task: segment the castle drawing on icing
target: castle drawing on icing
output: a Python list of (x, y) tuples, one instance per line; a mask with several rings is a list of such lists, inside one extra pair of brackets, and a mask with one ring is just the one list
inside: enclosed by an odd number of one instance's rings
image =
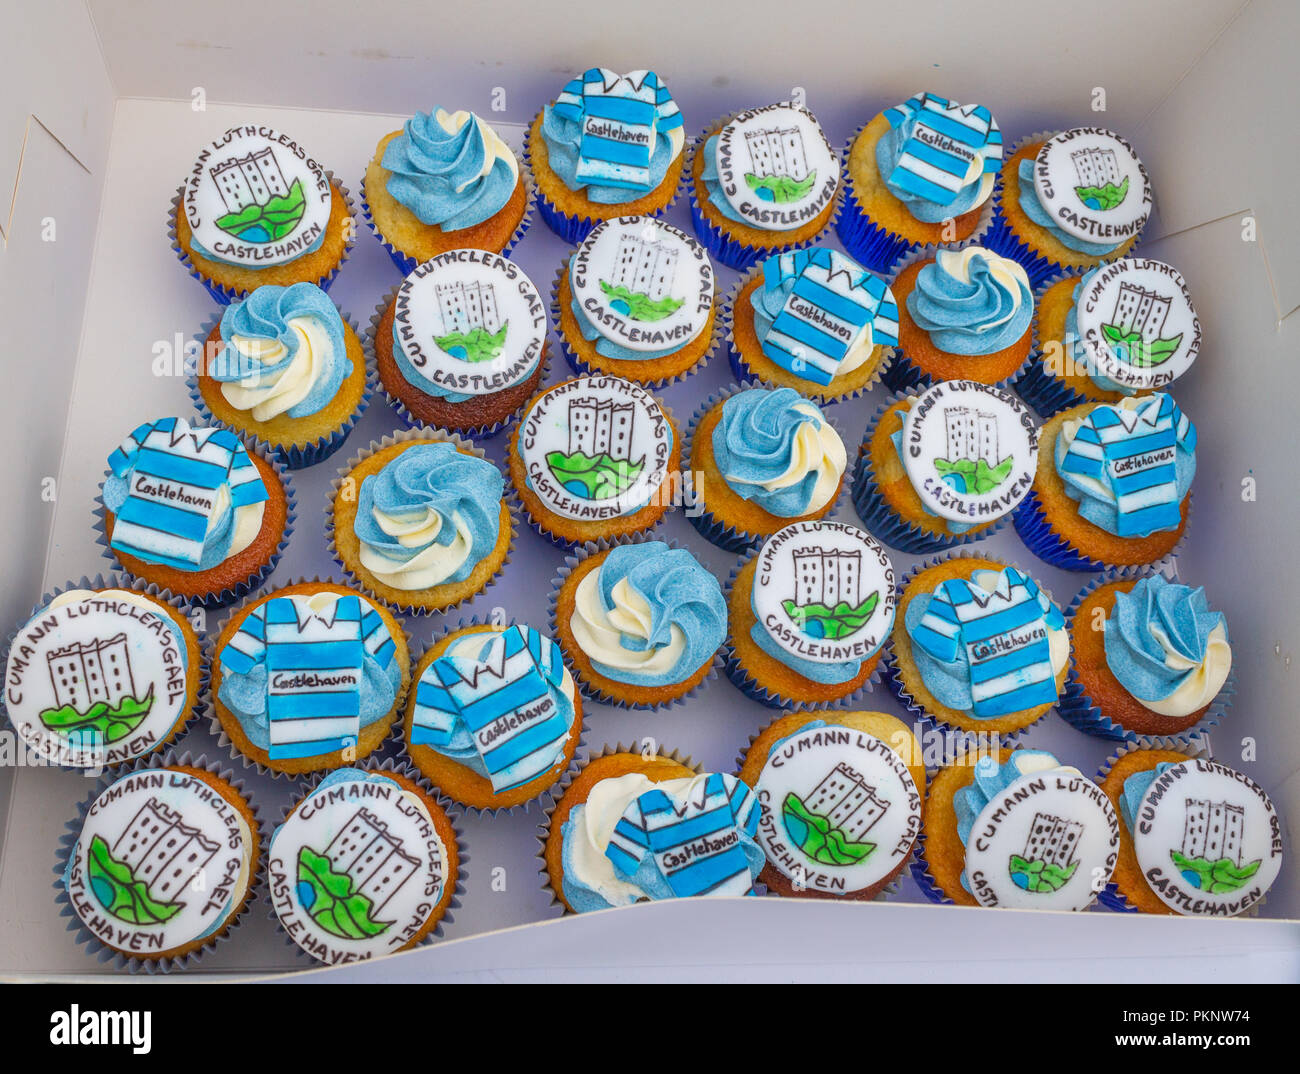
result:
[(90, 889), (109, 914), (128, 923), (142, 925), (166, 922), (185, 906), (178, 898), (195, 880), (220, 849), (220, 844), (204, 835), (198, 828), (188, 825), (178, 811), (152, 797), (138, 811), (110, 848), (103, 836), (95, 834), (88, 849), (88, 881)]
[(1172, 305), (1172, 297), (1129, 283), (1121, 283), (1110, 319), (1101, 326), (1106, 343), (1119, 359), (1131, 365), (1148, 368), (1161, 365), (1175, 354), (1183, 338), (1182, 332), (1167, 338), (1163, 334)]
[(1261, 859), (1243, 865), (1242, 843), (1244, 836), (1245, 812), (1243, 807), (1224, 801), (1186, 798), (1184, 832), (1180, 850), (1171, 850), (1171, 858), (1188, 884), (1197, 889), (1215, 894), (1229, 893), (1243, 886), (1259, 868)]
[(362, 939), (380, 935), (394, 923), (377, 920), (378, 916), (395, 895), (420, 869), (420, 860), (407, 852), (403, 844), (376, 814), (363, 807), (358, 809), (321, 853), (305, 846), (299, 851), (297, 892), (300, 902), (319, 926), (331, 934), (350, 939)]
[(869, 620), (879, 600), (879, 592), (862, 593), (862, 551), (830, 549), (811, 547), (793, 551), (795, 596), (783, 601), (783, 607), (802, 632), (811, 637), (835, 640), (854, 634)]
[(137, 693), (126, 634), (122, 632), (108, 638), (70, 644), (49, 652), (46, 660), (55, 703), (38, 716), (44, 726), (63, 734), (110, 743), (125, 737), (146, 718), (153, 705), (153, 684), (141, 696)]
[(300, 180), (287, 181), (272, 148), (268, 146), (242, 157), (233, 156), (209, 168), (209, 173), (228, 212), (215, 221), (217, 227), (247, 242), (266, 243), (283, 238), (297, 226), (305, 213), (305, 201)]
[(780, 204), (798, 201), (807, 196), (816, 181), (817, 169), (810, 169), (802, 132), (795, 125), (787, 128), (774, 128), (745, 132), (745, 139), (751, 163), (751, 170), (745, 174), (746, 182), (759, 198)]
[(491, 360), (501, 354), (509, 325), (500, 318), (494, 283), (459, 282), (448, 284), (435, 284), (435, 291), (444, 332), (433, 341), (444, 352), (468, 362)]
[(782, 804), (782, 822), (792, 841), (809, 857), (820, 864), (843, 866), (856, 864), (866, 859), (876, 847), (865, 839), (867, 834), (884, 816), (890, 805), (859, 773), (846, 763), (840, 762), (809, 792), (801, 797), (790, 791)]
[(1117, 156), (1114, 150), (1097, 147), (1089, 147), (1073, 151), (1070, 155), (1077, 179), (1075, 192), (1083, 203), (1094, 210), (1111, 210), (1121, 204), (1127, 195), (1129, 184), (1127, 176), (1122, 179)]
[(935, 460), (935, 467), (943, 481), (956, 490), (965, 494), (983, 495), (995, 491), (1010, 474), (1013, 463), (1011, 455), (1000, 460), (999, 429), (997, 415), (963, 405), (944, 408), (946, 456)]
[(672, 296), (670, 292), (680, 251), (669, 243), (649, 240), (625, 233), (620, 239), (610, 279), (601, 279), (599, 283), (612, 309), (636, 321), (653, 322), (669, 317), (683, 305), (684, 300)]
[(1060, 889), (1075, 873), (1078, 863), (1075, 852), (1084, 830), (1083, 824), (1050, 814), (1038, 812), (1034, 816), (1025, 848), (1020, 855), (1012, 855), (1009, 861), (1009, 873), (1016, 886), (1031, 892), (1050, 893)]
[(556, 478), (572, 494), (588, 500), (608, 499), (622, 493), (636, 481), (645, 466), (645, 458), (633, 459), (633, 442), (636, 429), (636, 403), (592, 396), (573, 399), (568, 402), (568, 452), (553, 451), (547, 454), (547, 462)]

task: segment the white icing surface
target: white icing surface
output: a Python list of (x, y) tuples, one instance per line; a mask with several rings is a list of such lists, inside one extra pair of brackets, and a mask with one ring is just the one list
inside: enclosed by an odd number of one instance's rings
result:
[(1225, 627), (1221, 622), (1212, 629), (1207, 639), (1205, 658), (1199, 662), (1189, 660), (1178, 653), (1168, 636), (1156, 625), (1152, 624), (1152, 633), (1165, 651), (1165, 665), (1177, 671), (1196, 670), (1166, 698), (1154, 700), (1141, 699), (1144, 706), (1160, 714), (1172, 717), (1185, 717), (1207, 705), (1215, 698), (1226, 681), (1232, 667), (1232, 654)]
[[(1153, 200), (1149, 178), (1133, 147), (1117, 134), (1098, 126), (1067, 130), (1046, 141), (1040, 149), (1034, 164), (1035, 188), (1040, 204), (1061, 230), (1086, 242), (1116, 246), (1126, 241), (1142, 229), (1150, 212)], [(1111, 208), (1095, 208), (1084, 203), (1078, 190), (1110, 183), (1117, 187), (1127, 181), (1128, 185), (1122, 200)]]
[(468, 558), (473, 549), (472, 533), (468, 524), (458, 512), (447, 521), (433, 506), (426, 506), (422, 511), (408, 516), (394, 516), (374, 507), (373, 516), (377, 524), (386, 535), (396, 538), (403, 547), (417, 548), (435, 539), (444, 524), (450, 523), (457, 534), (449, 544), (429, 543), (427, 548), (406, 561), (391, 559), (363, 542), (359, 546), (359, 561), (383, 584), (405, 591), (422, 590), (439, 584), (454, 574)]
[[(822, 509), (835, 495), (847, 463), (847, 453), (841, 437), (815, 404), (805, 401), (795, 404), (796, 410), (812, 419), (801, 423), (792, 444), (789, 465), (783, 473), (761, 485), (765, 490), (776, 491), (799, 484), (810, 474), (817, 475), (805, 514), (811, 514)], [(735, 479), (735, 475), (723, 473), (725, 478)]]
[[(327, 328), (314, 315), (289, 318), (286, 325), (298, 336), (296, 353), (289, 365), (278, 373), (268, 375), (265, 380), (259, 371), (238, 382), (223, 382), (220, 387), (223, 397), (237, 410), (251, 412), (254, 421), (264, 422), (286, 412), (305, 398), (322, 374), (322, 367), (327, 363), (332, 345)], [(267, 366), (280, 362), (288, 349), (281, 341), (235, 336), (229, 341), (233, 347), (248, 358)]]

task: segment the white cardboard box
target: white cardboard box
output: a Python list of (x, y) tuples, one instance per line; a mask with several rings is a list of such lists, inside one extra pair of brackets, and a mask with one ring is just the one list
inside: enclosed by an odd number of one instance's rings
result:
[[(1300, 293), (1300, 224), (1290, 208), (1300, 148), (1293, 117), (1300, 11), (1283, 0), (1100, 0), (1082, 7), (1004, 0), (957, 6), (926, 0), (880, 10), (838, 0), (790, 13), (790, 5), (754, 0), (744, 10), (662, 0), (650, 10), (588, 0), (547, 7), (488, 0), (469, 6), (230, 0), (220, 6), (160, 0), (3, 2), (0, 17), (9, 45), (0, 82), (0, 320), (3, 344), (0, 619), (6, 632), (47, 588), (112, 567), (93, 542), (92, 507), (108, 450), (139, 420), (192, 410), (181, 378), (153, 375), (156, 348), (193, 335), (214, 306), (179, 266), (164, 237), (167, 203), (200, 143), (234, 123), (261, 118), (301, 139), (354, 192), (377, 139), (417, 108), (466, 107), (483, 112), (518, 145), (523, 125), (569, 76), (593, 64), (661, 71), (694, 132), (722, 113), (803, 93), (837, 145), (880, 109), (923, 88), (990, 105), (1010, 141), (1036, 130), (1099, 122), (1132, 139), (1152, 173), (1158, 208), (1142, 250), (1180, 267), (1206, 326), (1201, 358), (1175, 392), (1201, 430), (1195, 513), (1178, 571), (1228, 613), (1241, 688), (1231, 714), (1213, 737), (1214, 752), (1270, 790), (1288, 833), (1300, 832), (1300, 746), (1293, 665), (1300, 583), (1288, 549), (1300, 519), (1293, 476)], [(887, 904), (839, 905), (766, 899), (675, 902), (556, 921), (536, 871), (537, 808), (519, 816), (461, 821), (469, 849), (468, 889), (442, 941), (375, 964), (321, 972), (287, 946), (261, 905), (199, 969), (223, 975), (307, 971), (312, 979), (518, 979), (553, 974), (576, 978), (993, 979), (1296, 978), (1300, 975), (1300, 886), (1291, 856), (1258, 919), (1230, 922), (955, 909), (924, 906), (910, 878)], [(46, 976), (103, 972), (65, 932), (51, 893), (56, 839), (92, 784), (74, 772), (0, 769), (0, 974)], [(771, 715), (719, 679), (685, 707), (653, 715), (589, 706), (588, 746), (653, 738), (723, 771)], [(498, 607), (542, 623), (546, 589), (562, 557), (525, 528), (503, 581), (447, 620)], [(332, 463), (295, 474), (300, 522), (274, 581), (332, 570), (320, 524)], [(398, 274), (365, 228), (330, 295), (363, 324)], [(1109, 751), (1052, 716), (1026, 738), (1089, 772)], [(546, 292), (566, 249), (538, 220), (514, 257)], [(1031, 568), (1064, 605), (1087, 579), (1038, 564), (1009, 529), (986, 546)], [(681, 422), (730, 375), (723, 357), (663, 395)], [(660, 532), (683, 542), (724, 578), (735, 561), (674, 516)], [(380, 397), (351, 436), (352, 451), (400, 424)], [(854, 446), (876, 404), (874, 398), (837, 406), (831, 416)], [(265, 814), (278, 817), (290, 785), (248, 777)], [(182, 745), (222, 757), (205, 727)], [(860, 706), (899, 711), (882, 690)], [(443, 620), (409, 622), (420, 641)], [(668, 218), (689, 227), (684, 198)], [(1243, 501), (1244, 479), (1254, 478), (1257, 498)], [(855, 518), (846, 495), (835, 517)]]

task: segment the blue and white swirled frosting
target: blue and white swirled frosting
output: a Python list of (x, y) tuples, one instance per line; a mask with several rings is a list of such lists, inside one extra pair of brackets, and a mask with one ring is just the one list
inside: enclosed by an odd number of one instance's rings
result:
[(360, 563), (384, 584), (405, 592), (464, 581), (498, 543), (504, 478), (490, 461), (460, 452), (451, 443), (425, 443), (406, 448), (377, 474), (366, 476), (361, 485), (354, 528), (360, 543)]
[(254, 421), (265, 422), (282, 415), (297, 419), (317, 413), (331, 402), (353, 369), (341, 315), (326, 293), (313, 283), (298, 283), (290, 286), (264, 285), (227, 307), (221, 319), (219, 332), (224, 346), (204, 372), (221, 383), (221, 394), (233, 408), (250, 413)]
[(946, 353), (968, 356), (989, 355), (1016, 344), (1028, 331), (1033, 314), (1033, 297), (1026, 271), (1017, 263), (973, 245), (960, 250), (939, 250), (934, 261), (921, 268), (905, 304), (915, 325), (928, 334), (933, 345)]
[(570, 628), (577, 643), (599, 674), (616, 681), (650, 688), (684, 682), (710, 660), (726, 636), (727, 608), (717, 579), (685, 549), (671, 549), (661, 541), (614, 546), (600, 565), (583, 576), (576, 589)]
[(836, 495), (848, 459), (842, 439), (817, 406), (791, 388), (772, 389), (753, 388), (736, 393), (724, 400), (721, 416), (711, 435), (715, 463), (731, 491), (774, 515), (791, 519), (822, 510)]
[(510, 199), (519, 181), (518, 163), (512, 151), (488, 124), (475, 114), (464, 110), (450, 113), (439, 107), (432, 112), (420, 112), (405, 122), (402, 133), (387, 144), (380, 165), (390, 173), (385, 189), (423, 223), (450, 232), (476, 226), (502, 210)]
[(1129, 592), (1116, 591), (1113, 609), (1103, 624), (1106, 664), (1127, 692), (1152, 711), (1175, 718), (1188, 716), (1209, 704), (1221, 690), (1232, 668), (1232, 655), (1225, 615), (1209, 608), (1203, 589), (1170, 582), (1159, 574), (1140, 579)]

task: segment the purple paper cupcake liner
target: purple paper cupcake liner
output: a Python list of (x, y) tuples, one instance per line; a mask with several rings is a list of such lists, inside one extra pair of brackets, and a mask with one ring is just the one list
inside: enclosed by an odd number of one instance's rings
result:
[[(222, 305), (228, 305), (236, 299), (246, 297), (251, 291), (222, 285), (203, 276), (199, 271), (190, 256), (181, 246), (177, 235), (176, 216), (184, 190), (183, 183), (171, 199), (167, 227), (167, 234), (169, 245), (189, 275), (199, 282), (216, 302)], [(311, 281), (323, 290), (328, 291), (343, 265), (349, 258), (355, 242), (355, 235), (349, 240), (346, 233), (347, 229), (345, 224), (345, 239), (343, 251), (337, 264), (326, 275)], [(355, 220), (355, 209), (349, 189), (337, 179), (327, 168), (325, 174), (333, 186), (345, 200), (349, 220)]]
[[(1078, 676), (1076, 660), (1072, 653), (1066, 688), (1057, 706), (1060, 716), (1083, 733), (1106, 739), (1131, 742), (1141, 745), (1154, 741), (1188, 743), (1210, 732), (1225, 716), (1235, 694), (1237, 681), (1235, 670), (1231, 670), (1224, 684), (1210, 704), (1204, 717), (1190, 728), (1167, 735), (1144, 735), (1126, 729), (1105, 715), (1086, 692)], [(1102, 586), (1123, 579), (1112, 571), (1086, 584), (1074, 598), (1065, 612), (1067, 627), (1073, 635), (1078, 611), (1085, 599)], [(1145, 569), (1138, 577), (1148, 577), (1161, 572)]]
[(906, 391), (896, 391), (882, 401), (868, 425), (863, 441), (863, 446), (854, 463), (851, 487), (851, 500), (864, 527), (887, 546), (912, 555), (927, 555), (980, 541), (998, 532), (1006, 525), (1007, 516), (1002, 517), (989, 526), (959, 534), (943, 534), (932, 532), (902, 518), (883, 496), (869, 467), (869, 446), (879, 424), (889, 407), (912, 394)]
[[(265, 889), (265, 850), (269, 842), (268, 826), (244, 783), (232, 770), (208, 761), (205, 755), (194, 756), (188, 751), (178, 754), (173, 748), (142, 759), (134, 765), (105, 774), (79, 806), (77, 817), (67, 823), (59, 841), (54, 869), (55, 879), (53, 886), (60, 917), (67, 919), (66, 930), (75, 934), (75, 942), (101, 963), (110, 963), (113, 970), (135, 974), (161, 974), (190, 969), (210, 951), (230, 939)], [(253, 816), (252, 830), (257, 832), (260, 854), (253, 862), (242, 906), (227, 918), (219, 932), (193, 952), (176, 958), (135, 958), (108, 946), (86, 927), (73, 907), (63, 879), (83, 829), (90, 807), (109, 786), (136, 772), (178, 766), (200, 769), (227, 783), (245, 802)]]
[[(424, 947), (445, 936), (445, 926), (454, 923), (454, 912), (461, 907), (468, 875), (466, 864), (470, 859), (460, 822), (461, 816), (458, 806), (434, 787), (409, 761), (403, 758), (376, 759), (373, 755), (369, 760), (348, 766), (372, 774), (399, 774), (417, 784), (440, 808), (452, 827), (456, 839), (457, 870), (451, 898), (437, 924), (411, 951)], [(268, 886), (260, 900), (268, 920), (274, 924), (281, 939), (304, 967), (321, 967), (329, 965), (315, 958), (296, 943), (281, 926)], [(297, 806), (310, 796), (329, 773), (321, 773), (304, 780), (300, 785), (301, 793), (281, 811), (280, 820), (271, 831), (264, 845), (269, 848), (270, 840)]]
[[(56, 598), (69, 591), (116, 589), (138, 593), (168, 606), (187, 618), (188, 606), (185, 601), (153, 583), (127, 575), (114, 573), (106, 575), (85, 576), (48, 591), (32, 607), (26, 618), (10, 631), (0, 652), (0, 669), (5, 669), (14, 643), (25, 625)], [(170, 732), (146, 753), (110, 765), (94, 766), (109, 772), (123, 772), (143, 759), (170, 750), (207, 710), (210, 665), (206, 658), (204, 638), (200, 635), (197, 639), (199, 652), (199, 674), (194, 699), (187, 711), (179, 715)], [(27, 753), (35, 753), (19, 733), (4, 703), (4, 695), (0, 693), (0, 728), (9, 729)], [(72, 770), (84, 770), (86, 766), (63, 764), (56, 760), (50, 760), (51, 765)]]
[[(262, 441), (241, 436), (241, 441), (247, 450), (269, 464), (276, 473), (284, 493), (286, 504), (286, 518), (279, 542), (266, 561), (244, 581), (213, 594), (192, 597), (176, 594), (188, 604), (214, 609), (230, 605), (262, 587), (279, 562), (288, 544), (296, 523), (296, 495), (286, 464), (273, 448)], [(100, 546), (102, 555), (114, 563), (125, 576), (138, 578), (120, 562), (108, 539), (106, 529), (106, 507), (103, 501), (103, 484), (111, 475), (111, 471), (106, 469), (94, 505), (96, 543)]]
[(1064, 570), (1092, 573), (1111, 572), (1118, 577), (1133, 577), (1149, 570), (1158, 571), (1173, 564), (1186, 540), (1187, 532), (1190, 528), (1193, 505), (1193, 494), (1189, 491), (1187, 495), (1187, 520), (1182, 534), (1171, 551), (1151, 563), (1124, 565), (1108, 564), (1084, 554), (1051, 529), (1036, 491), (1031, 489), (1013, 515), (1013, 524), (1022, 541), (1031, 552), (1046, 563)]
[[(311, 444), (286, 446), (266, 442), (289, 470), (303, 469), (325, 460), (341, 447), (366, 410), (378, 386), (377, 374), (358, 324), (349, 314), (340, 311), (341, 317), (361, 345), (366, 362), (366, 377), (362, 394), (356, 408), (339, 427)], [(204, 423), (228, 428), (242, 437), (250, 435), (246, 430), (217, 418), (210, 410), (201, 392), (199, 379), (200, 357), (212, 331), (220, 322), (222, 314), (218, 313), (206, 320), (195, 340), (199, 351), (192, 365), (187, 361), (187, 389), (197, 412)]]
[[(604, 539), (589, 542), (568, 555), (552, 580), (547, 607), (547, 628), (550, 635), (560, 645), (566, 664), (585, 701), (608, 705), (626, 710), (661, 711), (679, 706), (696, 695), (718, 676), (723, 666), (723, 650), (725, 646), (725, 636), (709, 660), (709, 670), (697, 684), (684, 693), (665, 701), (650, 703), (629, 701), (607, 693), (584, 678), (570, 656), (558, 630), (558, 602), (560, 591), (573, 570), (582, 562), (591, 556), (621, 545), (646, 543), (647, 537), (639, 536), (632, 538)], [(662, 540), (671, 551), (685, 547), (673, 540)], [(637, 684), (628, 683), (629, 688), (635, 688)]]
[[(394, 265), (405, 278), (422, 262), (402, 252), (384, 236), (375, 220), (366, 195), (366, 179), (363, 171), (359, 192), (361, 213), (372, 233), (388, 255)], [(536, 199), (534, 183), (530, 171), (521, 165), (519, 173), (525, 184), (525, 210), (519, 223), (499, 253), (506, 258), (531, 227), (533, 209)]]
[(923, 896), (932, 903), (940, 905), (955, 905), (954, 901), (940, 888), (937, 881), (931, 872), (925, 854), (926, 835), (924, 827), (917, 840), (911, 864), (911, 874)]

